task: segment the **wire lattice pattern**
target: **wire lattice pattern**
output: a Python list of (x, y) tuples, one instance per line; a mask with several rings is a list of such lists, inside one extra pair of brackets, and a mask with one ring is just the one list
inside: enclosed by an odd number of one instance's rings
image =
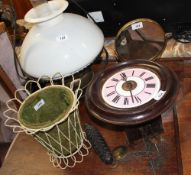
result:
[[(79, 99), (82, 94), (82, 90), (80, 89), (81, 81), (80, 79), (73, 79), (68, 87), (65, 84), (64, 78), (61, 74), (57, 74), (50, 78), (49, 79), (49, 85), (42, 88), (40, 83), (39, 83), (42, 77), (37, 80), (38, 81), (31, 80), (27, 82), (24, 89), (20, 89), (15, 92), (15, 98), (8, 100), (7, 105), (8, 109), (3, 113), (6, 118), (4, 125), (11, 128), (12, 128), (14, 133), (23, 132), (32, 136), (47, 149), (50, 159), (54, 166), (59, 168), (64, 169), (68, 167), (73, 168), (77, 163), (81, 163), (83, 161), (83, 157), (88, 155), (91, 145), (85, 136), (85, 132), (82, 130), (79, 117), (79, 113), (78, 109), (79, 103)], [(54, 88), (60, 90), (64, 90), (64, 92), (68, 92), (71, 96), (72, 102), (66, 112), (59, 114), (59, 116), (55, 116), (55, 120), (49, 121), (50, 120), (49, 116), (41, 116), (40, 112), (39, 116), (46, 120), (48, 124), (40, 126), (42, 124), (32, 123), (30, 127), (31, 117), (38, 115), (39, 112), (31, 109), (30, 100), (35, 101), (39, 94), (44, 93), (49, 90)], [(27, 125), (23, 122), (22, 113), (27, 107), (30, 109), (27, 115), (28, 118)], [(31, 93), (28, 88), (30, 83), (35, 83), (38, 88), (35, 92)], [(54, 79), (56, 77), (58, 78), (59, 75), (61, 78), (61, 85), (55, 84)], [(27, 94), (26, 99), (22, 100), (19, 95), (20, 92)], [(44, 99), (49, 105), (54, 100), (50, 98), (48, 103), (46, 98)], [(40, 104), (47, 107), (47, 111), (50, 107), (45, 104)], [(41, 120), (41, 118), (38, 118), (37, 122)], [(54, 106), (55, 109), (60, 107)], [(31, 111), (34, 111), (34, 116), (33, 114)], [(68, 94), (63, 94), (66, 96)], [(56, 111), (60, 109), (56, 109)], [(53, 114), (54, 117), (54, 111)]]

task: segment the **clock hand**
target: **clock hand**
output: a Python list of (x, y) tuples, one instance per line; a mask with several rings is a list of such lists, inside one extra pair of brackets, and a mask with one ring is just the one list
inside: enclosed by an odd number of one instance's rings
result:
[(129, 89), (132, 101), (134, 104), (134, 98), (132, 93), (131, 86), (130, 89)]

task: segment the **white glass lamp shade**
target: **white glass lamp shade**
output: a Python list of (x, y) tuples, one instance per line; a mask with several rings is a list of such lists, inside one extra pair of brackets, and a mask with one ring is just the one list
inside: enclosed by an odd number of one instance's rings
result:
[(83, 69), (92, 63), (103, 48), (104, 38), (102, 31), (96, 26), (93, 22), (86, 18), (75, 14), (69, 13), (62, 13), (68, 5), (67, 1), (63, 0), (55, 0), (51, 1), (48, 1), (48, 10), (42, 10), (43, 8), (47, 8), (47, 6), (42, 6), (40, 11), (41, 13), (37, 15), (34, 8), (29, 11), (25, 16), (25, 20), (28, 22), (36, 23), (35, 24), (28, 33), (26, 37), (23, 42), (21, 49), (20, 62), (22, 69), (30, 76), (37, 78), (46, 75), (51, 76), (56, 73), (59, 72), (66, 76), (73, 74)]

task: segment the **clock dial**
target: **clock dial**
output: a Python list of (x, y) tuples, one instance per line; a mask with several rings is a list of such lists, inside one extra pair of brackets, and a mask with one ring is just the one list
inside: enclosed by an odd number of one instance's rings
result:
[(105, 102), (114, 107), (121, 108), (130, 108), (139, 106), (144, 104), (157, 97), (160, 91), (160, 84), (161, 84), (160, 80), (157, 75), (149, 70), (141, 68), (126, 68), (128, 69), (121, 70), (113, 75), (107, 79), (103, 85), (102, 90), (102, 96)]
[(128, 60), (128, 61), (117, 64), (109, 67), (101, 72), (95, 76), (93, 80), (86, 90), (85, 103), (89, 112), (98, 119), (109, 123), (121, 125), (135, 125), (143, 123), (153, 119), (157, 117), (171, 107), (175, 101), (178, 92), (179, 86), (178, 81), (175, 74), (171, 70), (164, 66), (152, 61), (144, 60)]

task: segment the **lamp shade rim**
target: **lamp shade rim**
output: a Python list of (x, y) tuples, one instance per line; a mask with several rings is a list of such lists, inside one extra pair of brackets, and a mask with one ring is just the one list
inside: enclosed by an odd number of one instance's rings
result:
[[(24, 20), (29, 23), (38, 23), (50, 20), (50, 19), (54, 18), (62, 13), (68, 6), (68, 2), (65, 0), (51, 0), (53, 1), (48, 1), (47, 6), (45, 5), (47, 4), (43, 4), (38, 7), (33, 8), (28, 11), (24, 17)], [(39, 12), (41, 13), (38, 13)]]

